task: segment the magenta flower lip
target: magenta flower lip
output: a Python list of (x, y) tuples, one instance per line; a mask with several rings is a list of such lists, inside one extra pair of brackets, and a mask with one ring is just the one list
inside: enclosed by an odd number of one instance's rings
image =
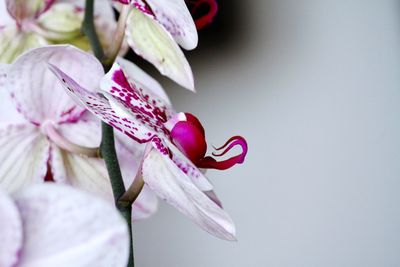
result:
[(171, 131), (171, 138), (174, 144), (199, 168), (225, 170), (230, 168), (237, 164), (243, 163), (245, 159), (248, 150), (248, 146), (246, 140), (240, 136), (231, 137), (224, 145), (219, 148), (214, 149), (218, 151), (224, 149), (224, 151), (220, 153), (211, 153), (215, 157), (220, 157), (225, 155), (236, 146), (240, 146), (242, 149), (241, 153), (228, 159), (222, 161), (218, 161), (214, 158), (210, 156), (205, 156), (207, 148), (204, 129), (199, 120), (193, 115), (189, 113), (184, 113), (184, 116), (181, 115), (176, 117), (185, 117), (186, 120), (177, 121)]

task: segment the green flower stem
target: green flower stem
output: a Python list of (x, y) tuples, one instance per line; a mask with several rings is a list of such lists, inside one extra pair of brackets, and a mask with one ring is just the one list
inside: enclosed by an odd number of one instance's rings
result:
[[(124, 206), (118, 205), (118, 199), (126, 192), (116, 152), (115, 145), (113, 128), (102, 121), (102, 139), (100, 149), (101, 155), (105, 161), (109, 176), (116, 205), (118, 209), (128, 224), (130, 235), (130, 253), (129, 262), (127, 267), (134, 267), (133, 247), (131, 215), (131, 206)], [(82, 31), (87, 37), (90, 43), (93, 52), (97, 59), (103, 61), (105, 55), (94, 26), (94, 0), (86, 0), (85, 14), (82, 26)], [(108, 71), (111, 67), (112, 62), (109, 64), (103, 64), (104, 71)]]
[(132, 205), (119, 205), (119, 200), (121, 196), (123, 196), (126, 190), (124, 185), (122, 176), (116, 152), (114, 139), (114, 135), (113, 128), (106, 123), (102, 122), (102, 140), (100, 148), (101, 155), (105, 161), (106, 165), (109, 175), (115, 201), (117, 207), (121, 214), (127, 222), (129, 228), (130, 236), (130, 254), (128, 267), (134, 267), (133, 243), (132, 226)]

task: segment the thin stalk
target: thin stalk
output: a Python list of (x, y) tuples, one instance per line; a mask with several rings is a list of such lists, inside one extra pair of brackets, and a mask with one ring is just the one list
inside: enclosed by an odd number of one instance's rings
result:
[(118, 55), (119, 52), (124, 40), (125, 35), (126, 23), (129, 14), (131, 9), (131, 5), (123, 5), (120, 12), (119, 17), (112, 44), (111, 45), (106, 53), (104, 61), (104, 64), (111, 65), (115, 60)]
[[(130, 253), (129, 262), (127, 267), (134, 267), (133, 245), (131, 215), (131, 206), (124, 206), (118, 205), (118, 199), (126, 192), (116, 152), (115, 145), (113, 128), (102, 121), (102, 139), (100, 148), (100, 152), (105, 162), (110, 179), (116, 206), (128, 224), (130, 236)], [(104, 52), (95, 29), (94, 22), (94, 0), (86, 0), (85, 14), (82, 26), (82, 31), (87, 37), (90, 43), (93, 52), (97, 59), (102, 62), (104, 59)], [(108, 71), (112, 65), (109, 64), (103, 64), (104, 71)]]

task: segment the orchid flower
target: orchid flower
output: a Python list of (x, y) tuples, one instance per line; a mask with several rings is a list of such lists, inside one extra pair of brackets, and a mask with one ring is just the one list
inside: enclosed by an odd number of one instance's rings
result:
[[(69, 1), (61, 0), (5, 0), (0, 2), (0, 62), (5, 63), (11, 63), (18, 56), (30, 48), (40, 47), (51, 44), (68, 43), (72, 44), (86, 50), (90, 49), (89, 44), (81, 32), (81, 26), (83, 18), (83, 10), (84, 0), (73, 0)], [(111, 40), (109, 37), (116, 28), (116, 24), (112, 8), (107, 0), (98, 0), (95, 9), (95, 21), (101, 41), (105, 47), (109, 47)]]
[[(95, 193), (109, 200), (113, 200), (111, 187), (104, 161), (96, 156), (101, 137), (100, 121), (84, 109), (78, 106), (64, 91), (61, 84), (47, 67), (47, 62), (60, 65), (80, 83), (89, 88), (95, 87), (99, 76), (103, 75), (103, 69), (99, 66), (87, 73), (83, 71), (94, 66), (93, 57), (74, 48), (61, 46), (53, 46), (30, 50), (19, 57), (10, 65), (0, 65), (0, 100), (2, 104), (0, 109), (0, 143), (2, 148), (0, 152), (0, 185), (8, 191), (13, 192), (35, 183), (41, 183), (47, 180), (70, 185)], [(127, 185), (131, 184), (139, 165), (141, 148), (133, 143), (127, 142), (128, 138), (121, 134), (117, 136), (116, 144), (122, 169)], [(133, 206), (133, 219), (145, 218), (155, 212), (157, 205), (157, 198), (145, 187), (138, 199)]]
[(188, 50), (194, 49), (197, 45), (198, 41), (198, 36), (194, 22), (186, 5), (184, 0), (113, 0), (116, 2), (133, 7), (129, 12), (120, 14), (126, 14), (126, 29), (125, 31), (128, 43), (136, 53), (151, 63), (164, 75), (170, 78), (182, 86), (194, 91), (194, 81), (191, 69), (179, 45)]
[(190, 9), (190, 11), (195, 20), (195, 24), (197, 29), (201, 29), (203, 28), (212, 22), (218, 11), (218, 5), (216, 0), (186, 0), (187, 3)]
[[(74, 79), (63, 71), (63, 67), (50, 64), (50, 68), (63, 84), (72, 97), (105, 122), (122, 132), (138, 143), (145, 144), (146, 147), (141, 166), (135, 180), (143, 179), (145, 184), (160, 197), (176, 208), (208, 232), (220, 238), (231, 240), (235, 240), (235, 227), (230, 217), (222, 208), (218, 199), (212, 190), (212, 185), (198, 168), (205, 168), (226, 169), (238, 163), (243, 163), (247, 151), (247, 142), (241, 137), (237, 136), (232, 138), (218, 150), (225, 149), (222, 153), (213, 156), (221, 156), (225, 154), (235, 146), (239, 146), (243, 149), (240, 154), (229, 159), (219, 161), (209, 156), (205, 158), (206, 146), (204, 130), (200, 123), (193, 115), (174, 112), (168, 100), (164, 96), (157, 93), (158, 88), (151, 88), (137, 80), (137, 77), (129, 75), (128, 69), (124, 60), (114, 64), (110, 71), (103, 77), (93, 70), (101, 69), (100, 62), (96, 63), (95, 59), (88, 60), (82, 51), (82, 56), (93, 65), (84, 71), (93, 75), (98, 75), (97, 80), (99, 84), (91, 87)], [(102, 91), (94, 92), (99, 87)], [(65, 53), (69, 53), (67, 47)]]
[(129, 251), (129, 237), (127, 225), (116, 209), (108, 203), (96, 197), (69, 187), (47, 183), (26, 188), (11, 196), (0, 190), (0, 238), (1, 242), (0, 257), (0, 267), (86, 267), (90, 266), (107, 267), (123, 267), (127, 266)]

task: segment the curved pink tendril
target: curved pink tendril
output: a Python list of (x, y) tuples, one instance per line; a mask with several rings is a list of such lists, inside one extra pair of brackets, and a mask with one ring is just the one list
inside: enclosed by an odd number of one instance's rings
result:
[(235, 146), (238, 145), (242, 146), (243, 151), (245, 146), (247, 150), (247, 146), (246, 142), (243, 137), (239, 136), (233, 136), (222, 146), (218, 148), (213, 148), (218, 151), (223, 149), (226, 148), (224, 151), (219, 154), (213, 152), (212, 155), (215, 156), (219, 157), (224, 155), (229, 151)]
[(209, 11), (203, 16), (199, 18), (195, 19), (196, 29), (200, 29), (204, 28), (207, 24), (210, 24), (213, 20), (218, 11), (218, 5), (216, 1), (217, 0), (195, 0), (193, 1), (189, 1), (193, 6), (192, 10), (192, 15), (196, 14), (197, 11), (199, 7), (203, 4), (205, 4), (209, 7)]
[(198, 161), (196, 165), (201, 168), (206, 168), (213, 169), (224, 170), (228, 169), (237, 164), (240, 164), (244, 162), (248, 150), (248, 146), (246, 141), (243, 137), (239, 136), (234, 136), (227, 141), (222, 147), (215, 149), (220, 150), (226, 148), (222, 153), (218, 154), (213, 153), (213, 156), (222, 156), (231, 150), (234, 146), (238, 145), (242, 147), (242, 152), (238, 155), (232, 157), (226, 160), (218, 161), (212, 157), (208, 156)]

